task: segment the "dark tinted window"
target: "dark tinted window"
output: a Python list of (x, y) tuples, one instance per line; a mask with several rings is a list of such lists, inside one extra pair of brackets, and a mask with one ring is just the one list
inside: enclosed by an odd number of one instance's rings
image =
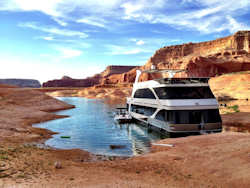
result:
[(150, 89), (140, 89), (136, 91), (134, 95), (134, 98), (144, 98), (155, 99), (155, 96), (154, 95)]
[(218, 109), (216, 110), (208, 110), (204, 111), (204, 117), (203, 115), (204, 119), (204, 122), (207, 123), (221, 122), (221, 118), (219, 114), (219, 110)]
[(162, 87), (158, 88), (154, 88), (155, 91), (159, 99), (201, 99), (214, 98), (214, 96), (209, 87)]
[(163, 121), (165, 121), (165, 113), (166, 113), (168, 112), (164, 110), (160, 110), (162, 111), (159, 111), (155, 117), (155, 119)]
[(220, 117), (218, 109), (212, 109), (210, 110), (172, 110), (166, 111), (168, 110), (162, 110), (158, 112), (155, 118), (162, 121), (166, 121), (173, 124), (200, 124), (203, 120), (205, 124), (206, 123), (212, 123), (221, 122), (221, 117)]
[(166, 119), (168, 122), (178, 124), (198, 124), (202, 122), (201, 119), (202, 112), (200, 111), (168, 111), (168, 117)]
[(148, 107), (136, 105), (131, 105), (131, 109), (133, 112), (148, 116), (154, 115), (152, 114), (157, 110), (154, 108)]

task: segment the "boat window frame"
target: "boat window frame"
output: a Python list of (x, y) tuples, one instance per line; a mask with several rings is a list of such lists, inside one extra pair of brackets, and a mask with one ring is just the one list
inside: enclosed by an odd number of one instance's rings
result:
[[(208, 85), (206, 86), (168, 86), (154, 87), (153, 89), (155, 93), (160, 100), (170, 100), (187, 99), (214, 99), (215, 97), (210, 87)], [(189, 95), (187, 94), (191, 92), (182, 93), (185, 91), (186, 88), (186, 91), (190, 91), (191, 89), (189, 88), (198, 88), (203, 89), (203, 91), (199, 91), (198, 93), (198, 89), (195, 94), (196, 94), (196, 97), (190, 97), (192, 96), (187, 97), (184, 97), (185, 95), (187, 96)], [(208, 97), (202, 97), (205, 93), (207, 96)], [(179, 90), (181, 89), (179, 88), (183, 89), (183, 92)], [(167, 91), (167, 90), (169, 89), (169, 95)], [(177, 92), (173, 90), (177, 90), (179, 92)], [(184, 94), (182, 97), (181, 94)], [(205, 91), (205, 88), (206, 89), (208, 90)], [(192, 91), (195, 92), (195, 91), (196, 90)]]
[[(131, 104), (131, 111), (135, 113), (141, 114), (142, 115), (151, 116), (156, 112), (157, 108), (152, 107), (144, 106), (133, 104)], [(149, 111), (146, 111), (146, 114), (145, 111), (142, 110), (146, 109)], [(151, 112), (148, 110), (152, 110)], [(136, 108), (137, 107), (139, 108)], [(143, 108), (145, 109), (142, 109)], [(151, 113), (148, 113), (149, 112)]]
[[(140, 88), (142, 89), (137, 89), (134, 94), (133, 98), (148, 99), (157, 99), (157, 98), (154, 93), (150, 88)], [(150, 94), (148, 95), (143, 95), (145, 94)], [(139, 91), (139, 95), (138, 93)]]
[[(222, 123), (222, 120), (219, 111), (219, 109), (211, 109), (193, 110), (172, 110), (160, 109), (155, 116), (155, 119), (160, 121), (164, 121), (169, 123), (172, 124), (192, 124), (211, 123)], [(183, 119), (182, 119), (183, 115), (187, 115), (188, 119), (187, 120), (186, 118), (186, 122), (180, 120), (185, 120)], [(164, 112), (164, 118), (162, 119), (158, 118), (161, 113), (162, 116)], [(198, 120), (193, 121), (195, 116), (196, 118), (200, 119)], [(200, 117), (196, 116), (195, 115), (195, 114), (199, 114), (200, 112)], [(181, 113), (176, 113), (179, 112)], [(182, 112), (182, 116), (181, 114)]]

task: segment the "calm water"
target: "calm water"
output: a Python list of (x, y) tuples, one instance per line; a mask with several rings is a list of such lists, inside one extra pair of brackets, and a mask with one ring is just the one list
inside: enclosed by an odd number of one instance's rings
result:
[[(133, 124), (125, 124), (119, 125), (113, 120), (114, 114), (113, 116), (114, 109), (100, 100), (96, 100), (74, 97), (60, 97), (59, 99), (67, 103), (75, 105), (77, 108), (58, 112), (55, 114), (64, 115), (69, 115), (69, 118), (60, 119), (38, 124), (34, 125), (34, 126), (51, 130), (60, 133), (55, 135), (50, 139), (46, 141), (46, 144), (53, 147), (64, 149), (80, 148), (95, 154), (125, 156), (131, 156), (143, 153), (148, 152), (150, 148), (150, 143), (160, 139), (160, 135), (154, 133), (148, 133), (147, 129), (139, 125)], [(126, 147), (119, 149), (110, 149), (110, 145), (123, 145)], [(61, 138), (61, 136), (70, 136), (70, 138)]]

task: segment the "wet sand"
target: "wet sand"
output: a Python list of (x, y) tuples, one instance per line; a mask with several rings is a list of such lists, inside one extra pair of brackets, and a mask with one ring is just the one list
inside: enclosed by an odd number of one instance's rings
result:
[[(48, 112), (58, 110), (72, 108), (72, 106), (63, 103), (36, 90), (28, 89), (4, 89), (0, 88), (0, 172), (0, 186), (5, 187), (89, 187), (204, 187), (249, 187), (250, 183), (250, 135), (245, 133), (225, 132), (216, 134), (197, 136), (191, 136), (183, 138), (173, 138), (162, 140), (158, 143), (165, 144), (173, 144), (175, 147), (157, 146), (152, 146), (152, 152), (141, 156), (126, 159), (122, 159), (109, 157), (95, 156), (85, 151), (75, 149), (73, 150), (61, 150), (42, 148), (36, 146), (37, 143), (43, 143), (44, 140), (49, 138), (53, 133), (47, 130), (32, 127), (32, 123), (45, 121), (61, 117)], [(243, 107), (244, 112), (232, 113), (228, 113), (222, 116), (224, 122), (232, 122), (232, 119), (239, 116), (237, 123), (241, 121), (241, 113), (248, 113), (248, 107)], [(62, 168), (55, 168), (55, 163), (60, 163)], [(245, 119), (247, 124), (249, 119)]]

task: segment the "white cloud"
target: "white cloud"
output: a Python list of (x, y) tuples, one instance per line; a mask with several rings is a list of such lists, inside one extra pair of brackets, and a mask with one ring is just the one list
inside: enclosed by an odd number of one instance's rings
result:
[(124, 8), (125, 14), (124, 18), (127, 19), (136, 18), (140, 17), (140, 14), (138, 13), (137, 12), (143, 9), (143, 5), (141, 4), (135, 4), (128, 2), (123, 4), (122, 3), (121, 7)]
[[(226, 17), (229, 23), (227, 23), (229, 24), (225, 26), (225, 29), (229, 29), (231, 33), (233, 33), (239, 30), (250, 30), (250, 26), (245, 25), (245, 24), (238, 22), (233, 18), (230, 16), (228, 16)], [(224, 30), (223, 28), (222, 30)]]
[[(231, 16), (222, 17), (217, 15), (213, 16), (207, 17), (203, 19), (188, 19), (190, 18), (182, 19), (177, 16), (168, 17), (164, 16), (154, 19), (154, 23), (162, 23), (170, 25), (179, 29), (184, 29), (196, 30), (206, 34), (224, 31), (226, 30), (230, 32), (231, 33), (235, 32), (239, 30), (248, 30), (250, 26), (245, 25), (244, 23), (238, 22)], [(185, 17), (185, 15), (184, 15), (180, 17)]]
[[(237, 19), (238, 16), (248, 12), (250, 8), (250, 1), (248, 0), (227, 0), (183, 0), (179, 3), (174, 0), (108, 0), (110, 1), (96, 0), (87, 1), (79, 0), (28, 0), (1, 0), (0, 5), (0, 10), (17, 11), (40, 11), (52, 17), (56, 22), (62, 26), (67, 26), (67, 21), (69, 20), (104, 28), (109, 21), (107, 20), (112, 20), (113, 24), (116, 21), (122, 25), (121, 19), (153, 24), (157, 23), (162, 24), (170, 25), (175, 28), (180, 29), (187, 29), (199, 31), (203, 33), (209, 33), (218, 32), (226, 30), (232, 32), (231, 26), (240, 29), (247, 27), (247, 21), (244, 23), (240, 23)], [(233, 21), (227, 18), (228, 16), (233, 19)]]
[(61, 14), (58, 10), (57, 12), (58, 4), (62, 1), (60, 0), (52, 0), (54, 1), (48, 0), (35, 0), (37, 1), (31, 0), (3, 0), (0, 4), (0, 10), (17, 11), (39, 11), (44, 13), (48, 15), (56, 16), (60, 16)]
[(71, 37), (77, 36), (81, 38), (87, 38), (88, 36), (88, 35), (82, 32), (71, 30), (64, 29), (60, 29), (55, 27), (41, 26), (39, 26), (35, 23), (20, 23), (19, 26), (22, 27), (33, 28), (31, 29), (37, 30), (48, 33), (58, 35), (64, 36)]
[(139, 40), (135, 38), (131, 38), (131, 39), (128, 40), (132, 42), (133, 42), (137, 45), (144, 45), (145, 43), (145, 41), (143, 40)]
[(135, 43), (138, 45), (144, 45), (146, 43), (142, 40), (140, 40)]
[(70, 46), (72, 48), (84, 48), (86, 49), (92, 47), (92, 44), (90, 43), (88, 43), (82, 40), (76, 39), (65, 39), (61, 37), (58, 37), (56, 38), (52, 36), (40, 36), (38, 37), (34, 37), (34, 39), (40, 39), (48, 41), (52, 41), (53, 43), (51, 44), (61, 44), (66, 46)]
[(108, 23), (103, 19), (102, 19), (94, 17), (85, 17), (87, 18), (83, 18), (76, 21), (79, 23), (83, 23), (94, 26), (103, 28), (107, 27), (105, 25), (105, 23)]
[(64, 26), (64, 27), (68, 25), (68, 23), (63, 21), (63, 20), (60, 19), (56, 17), (54, 17), (53, 20), (59, 24), (59, 25)]
[(144, 53), (152, 53), (152, 51), (150, 50), (139, 48), (127, 47), (115, 45), (106, 45), (106, 47), (110, 50), (108, 51), (111, 51), (106, 54), (113, 55), (130, 55)]
[(55, 39), (53, 37), (49, 36), (45, 37), (42, 37), (42, 39), (49, 41), (53, 41)]
[(72, 58), (77, 57), (82, 55), (82, 51), (74, 49), (61, 47), (56, 47), (56, 50), (61, 54), (59, 55), (63, 58)]
[(51, 16), (59, 18), (60, 17), (68, 17), (70, 13), (74, 12), (77, 10), (84, 10), (85, 14), (91, 13), (100, 14), (105, 14), (109, 15), (111, 11), (112, 12), (116, 12), (114, 10), (120, 6), (120, 3), (124, 0), (107, 0), (109, 1), (97, 0), (86, 1), (80, 0), (27, 0), (1, 0), (0, 5), (0, 10), (15, 11), (39, 11)]
[(138, 41), (137, 40), (136, 38), (132, 38), (130, 39), (129, 40), (129, 41), (134, 42)]
[[(207, 33), (220, 32), (226, 30), (233, 32), (237, 29), (231, 29), (236, 27), (239, 31), (246, 28), (250, 28), (246, 24), (237, 22), (234, 16), (238, 16), (245, 12), (245, 13), (249, 11), (250, 5), (250, 1), (246, 0), (238, 0), (236, 4), (234, 0), (199, 0), (201, 1), (193, 0), (183, 0), (181, 4), (176, 5), (174, 1), (168, 1), (168, 6), (172, 4), (172, 8), (166, 8), (167, 4), (161, 3), (161, 6), (156, 6), (156, 4), (149, 1), (144, 3), (138, 0), (138, 1), (124, 3), (122, 6), (124, 9), (125, 16), (122, 18), (144, 23), (159, 24), (166, 24), (178, 29), (186, 29), (195, 30), (199, 31), (203, 33)], [(196, 9), (188, 9), (190, 3), (196, 6)], [(162, 10), (162, 5), (166, 9)], [(227, 19), (228, 16), (233, 19)], [(152, 6), (150, 7), (150, 3)]]
[(72, 46), (80, 48), (88, 48), (92, 47), (92, 44), (79, 40), (69, 40), (65, 39), (67, 40), (63, 39), (58, 39), (56, 40), (57, 42), (66, 43), (67, 45), (70, 44)]
[(117, 53), (113, 55), (120, 55), (118, 54), (122, 55), (126, 55), (137, 54), (144, 52), (146, 52), (140, 49), (129, 49), (131, 50), (126, 50), (118, 52), (115, 52)]
[(123, 19), (133, 19), (143, 21), (149, 21), (153, 20), (155, 14), (157, 14), (163, 9), (166, 4), (166, 1), (162, 0), (137, 0), (135, 1), (131, 1), (121, 4), (121, 8), (123, 8), (124, 12)]

